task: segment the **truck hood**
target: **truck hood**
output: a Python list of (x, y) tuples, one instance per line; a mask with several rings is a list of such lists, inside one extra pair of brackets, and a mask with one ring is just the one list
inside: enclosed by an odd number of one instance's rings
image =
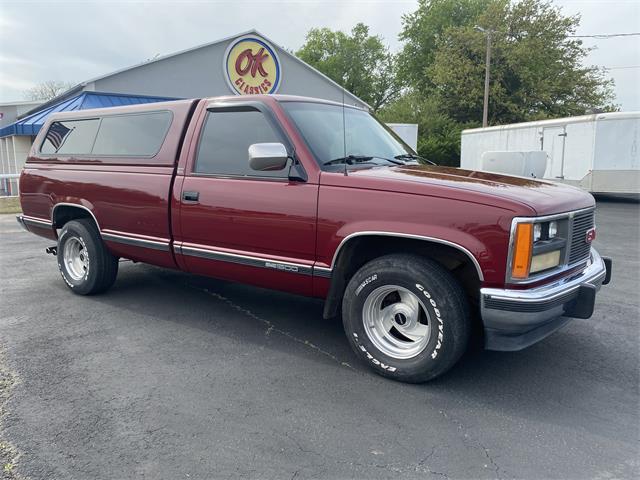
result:
[(519, 203), (528, 206), (538, 215), (553, 214), (595, 206), (595, 201), (591, 195), (578, 188), (563, 184), (542, 180), (448, 167), (420, 165), (407, 165), (397, 167), (364, 169), (349, 172), (349, 176), (387, 181), (385, 187), (395, 191), (391, 184), (396, 183), (398, 191), (427, 194), (424, 188), (414, 189), (419, 185), (451, 188), (479, 194), (484, 197), (492, 197), (497, 205), (503, 199), (510, 203)]

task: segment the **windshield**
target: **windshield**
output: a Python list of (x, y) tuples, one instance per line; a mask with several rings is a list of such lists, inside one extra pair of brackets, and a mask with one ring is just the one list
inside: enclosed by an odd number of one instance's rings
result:
[(345, 167), (338, 165), (342, 159), (347, 159), (346, 163), (356, 163), (353, 159), (357, 160), (358, 165), (392, 165), (400, 163), (393, 157), (415, 153), (385, 126), (367, 112), (349, 107), (344, 108), (344, 118), (342, 106), (307, 102), (282, 102), (281, 105), (295, 123), (318, 162), (324, 169), (333, 170)]

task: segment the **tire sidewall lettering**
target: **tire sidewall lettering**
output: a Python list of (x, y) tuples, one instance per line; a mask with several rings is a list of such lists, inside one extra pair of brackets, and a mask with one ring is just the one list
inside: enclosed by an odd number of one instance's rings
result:
[(378, 274), (373, 274), (369, 276), (358, 286), (358, 287), (355, 292), (355, 295), (358, 296), (366, 286), (378, 280)]
[(415, 286), (424, 296), (428, 301), (431, 306), (436, 318), (437, 331), (438, 331), (437, 341), (434, 349), (430, 355), (432, 359), (436, 359), (442, 347), (444, 338), (444, 324), (441, 311), (438, 307), (436, 302), (430, 292), (422, 285), (416, 282)]
[[(358, 302), (360, 310), (358, 315), (359, 321), (356, 332), (352, 333), (351, 340), (361, 354), (373, 367), (392, 374), (397, 374), (403, 371), (402, 363), (407, 361), (388, 358), (376, 350), (367, 336), (364, 328), (361, 308), (366, 297), (373, 289), (387, 283), (400, 283), (396, 280), (386, 278), (382, 274), (374, 273), (366, 276), (364, 280), (360, 282), (354, 292), (354, 296), (362, 299)], [(429, 311), (432, 330), (431, 335), (435, 337), (429, 344), (426, 349), (408, 361), (427, 356), (432, 361), (437, 361), (443, 350), (445, 336), (444, 327), (443, 311), (439, 308), (439, 304), (434, 294), (422, 284), (415, 281), (404, 285), (421, 298), (424, 305)]]

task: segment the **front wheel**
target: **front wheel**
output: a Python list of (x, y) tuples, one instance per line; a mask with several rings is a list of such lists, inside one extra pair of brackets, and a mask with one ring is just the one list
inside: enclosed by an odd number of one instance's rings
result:
[(394, 254), (375, 259), (363, 266), (351, 279), (344, 293), (343, 306), (343, 324), (351, 346), (360, 357), (379, 374), (402, 381), (414, 383), (424, 382), (439, 376), (453, 366), (464, 352), (468, 343), (470, 328), (469, 306), (463, 289), (454, 277), (444, 268), (434, 261), (414, 255)]
[(77, 294), (88, 295), (99, 293), (104, 291), (111, 287), (115, 281), (118, 270), (118, 259), (109, 252), (104, 244), (94, 223), (86, 218), (68, 222), (63, 227), (58, 238), (57, 259), (59, 268), (63, 279), (70, 289)]

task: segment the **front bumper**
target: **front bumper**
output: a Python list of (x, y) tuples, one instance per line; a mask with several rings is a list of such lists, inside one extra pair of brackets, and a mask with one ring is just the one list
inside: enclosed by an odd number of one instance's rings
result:
[(572, 318), (590, 318), (595, 304), (595, 295), (602, 285), (609, 282), (611, 275), (611, 260), (600, 256), (596, 250), (592, 249), (590, 264), (578, 274), (547, 285), (525, 290), (482, 288), (480, 292), (480, 304), (485, 333), (485, 348), (490, 350), (511, 351), (520, 350), (544, 338), (566, 324)]

